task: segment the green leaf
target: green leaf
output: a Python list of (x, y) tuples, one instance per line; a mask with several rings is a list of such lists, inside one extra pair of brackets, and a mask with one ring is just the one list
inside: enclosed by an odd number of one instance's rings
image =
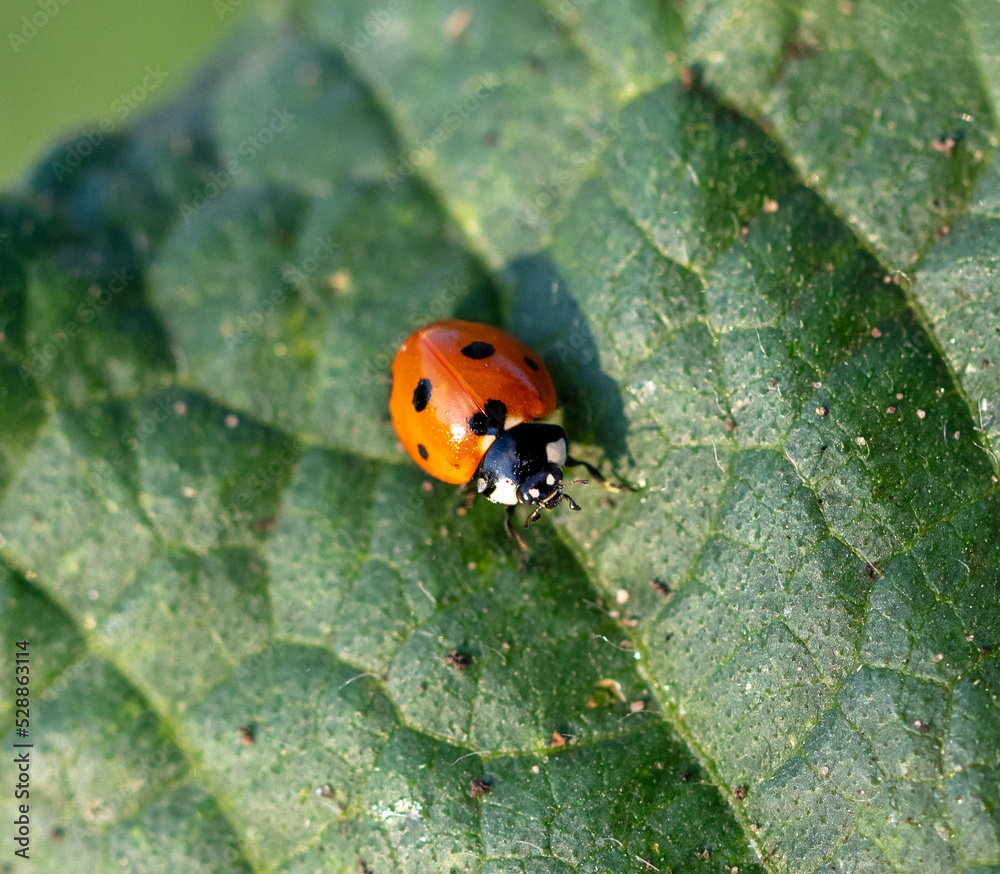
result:
[[(1000, 378), (996, 253), (1000, 176), (995, 154), (1000, 17), (990, 4), (830, 2), (351, 4), (296, 0), (247, 23), (183, 100), (110, 139), (72, 169), (44, 159), (29, 187), (0, 199), (0, 677), (0, 717), (8, 753), (30, 741), (31, 862), (38, 871), (381, 872), (975, 872), (1000, 871), (1000, 502), (996, 448)], [(532, 345), (553, 375), (574, 453), (599, 466), (622, 491), (575, 485), (582, 513), (559, 509), (530, 529), (527, 568), (502, 530), (500, 509), (428, 479), (402, 454), (388, 418), (389, 368), (397, 345), (419, 324), (450, 315), (498, 324)], [(17, 714), (17, 640), (30, 650), (29, 716)], [(12, 789), (0, 796), (0, 819), (20, 816)], [(0, 783), (16, 785), (14, 755), (4, 755)]]

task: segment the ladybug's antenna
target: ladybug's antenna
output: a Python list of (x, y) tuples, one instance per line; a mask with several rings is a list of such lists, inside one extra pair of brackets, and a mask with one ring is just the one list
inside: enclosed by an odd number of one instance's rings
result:
[(563, 493), (562, 497), (569, 505), (572, 510), (579, 511), (582, 509), (572, 498), (569, 494)]

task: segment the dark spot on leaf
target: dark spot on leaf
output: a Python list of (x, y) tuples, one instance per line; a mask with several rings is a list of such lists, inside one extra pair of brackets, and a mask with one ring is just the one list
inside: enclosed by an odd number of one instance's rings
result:
[(488, 780), (481, 778), (473, 778), (470, 782), (469, 796), (473, 798), (478, 798), (486, 794), (492, 789), (492, 785)]
[(480, 436), (492, 435), (497, 437), (503, 432), (507, 415), (506, 407), (503, 402), (491, 399), (485, 405), (485, 411), (474, 414), (468, 421), (470, 428), (475, 435)]
[(488, 343), (480, 341), (475, 341), (465, 346), (461, 351), (464, 356), (476, 360), (481, 360), (492, 356), (495, 352), (495, 347)]
[(472, 664), (472, 655), (457, 648), (448, 652), (444, 658), (445, 662), (460, 671), (466, 670)]
[(742, 784), (743, 785), (737, 786), (733, 793), (734, 799), (738, 802), (742, 802), (746, 797), (748, 789), (746, 785)]
[(423, 460), (427, 460), (429, 458), (429, 454), (427, 449), (421, 442), (417, 447), (418, 452), (420, 456)]
[(488, 147), (492, 147), (496, 145), (499, 139), (499, 133), (495, 130), (489, 130), (484, 134), (483, 139), (484, 144)]
[(412, 401), (414, 408), (417, 412), (423, 411), (427, 406), (430, 400), (432, 387), (430, 380), (426, 378), (422, 378), (414, 389)]
[(663, 580), (659, 578), (655, 578), (650, 581), (650, 585), (656, 589), (659, 593), (665, 597), (669, 597), (671, 590), (668, 584)]
[(256, 729), (255, 725), (251, 723), (239, 727), (238, 731), (239, 733), (241, 743), (248, 746), (254, 744), (256, 737)]
[(540, 369), (538, 363), (529, 357), (525, 356), (524, 360), (528, 367), (534, 371), (538, 371)]
[(870, 563), (866, 563), (865, 570), (866, 575), (869, 580), (874, 580), (877, 575), (877, 571), (875, 567)]
[[(817, 47), (813, 42), (798, 38), (793, 38), (786, 47), (787, 59), (792, 62), (807, 59), (815, 55), (818, 51)], [(705, 858), (708, 858), (706, 854)]]

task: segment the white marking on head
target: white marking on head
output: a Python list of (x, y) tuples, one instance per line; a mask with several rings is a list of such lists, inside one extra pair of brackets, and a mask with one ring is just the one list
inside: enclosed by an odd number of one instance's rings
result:
[(494, 490), (487, 496), (490, 501), (494, 503), (509, 505), (514, 505), (518, 503), (516, 485), (512, 480), (506, 477), (502, 477), (498, 481)]
[(567, 449), (565, 438), (559, 438), (559, 439), (546, 445), (546, 454), (548, 462), (562, 466), (566, 463)]
[(481, 493), (486, 490), (487, 484), (487, 480), (481, 476), (477, 481), (477, 492)]
[(540, 490), (536, 488), (531, 488), (528, 493), (531, 497), (536, 498), (540, 496)]
[(554, 475), (550, 474), (546, 476), (546, 483), (549, 485), (554, 485), (556, 480), (555, 479)]

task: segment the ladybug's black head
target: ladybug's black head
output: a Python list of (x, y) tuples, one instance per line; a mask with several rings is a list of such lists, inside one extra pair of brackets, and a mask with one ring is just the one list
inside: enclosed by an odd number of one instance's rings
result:
[(520, 503), (534, 505), (535, 511), (525, 524), (536, 519), (542, 509), (552, 509), (565, 500), (575, 511), (581, 508), (563, 490), (562, 469), (567, 457), (566, 434), (560, 426), (538, 423), (524, 423), (501, 434), (488, 449), (481, 462), (476, 477), (476, 490), (494, 503), (513, 505)]
[(562, 498), (562, 469), (558, 464), (548, 463), (536, 472), (517, 484), (516, 492), (518, 501), (525, 504), (535, 504), (548, 507), (557, 505)]

